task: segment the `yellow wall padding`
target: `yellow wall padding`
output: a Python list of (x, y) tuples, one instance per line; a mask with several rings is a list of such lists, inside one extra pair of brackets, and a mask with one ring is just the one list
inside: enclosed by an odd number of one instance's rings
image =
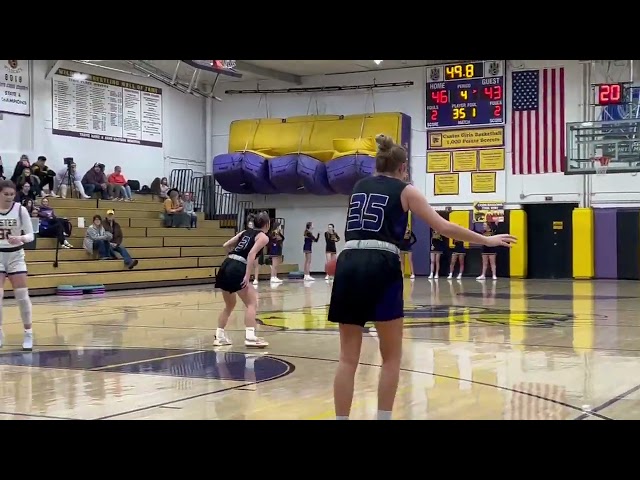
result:
[(388, 135), (397, 141), (401, 138), (402, 114), (392, 113), (363, 114), (344, 116), (331, 115), (290, 117), (285, 119), (279, 118), (238, 120), (231, 123), (229, 134), (229, 152), (241, 151), (245, 149), (262, 152), (271, 156), (277, 156), (301, 152), (322, 161), (328, 161), (346, 152), (357, 151), (358, 153), (369, 154), (376, 152), (375, 136), (380, 133)]
[[(410, 267), (410, 263), (407, 255), (406, 254), (406, 258), (404, 258), (404, 270), (405, 274), (403, 275), (406, 277), (410, 276), (410, 271), (411, 273)], [(407, 225), (410, 230), (412, 230), (412, 216), (410, 210), (408, 213), (408, 221)]]
[(509, 274), (511, 278), (526, 278), (528, 273), (528, 255), (527, 216), (525, 210), (508, 210), (509, 218), (509, 233), (517, 238), (517, 243), (511, 247), (509, 254)]
[[(470, 212), (467, 210), (456, 210), (450, 212), (449, 217), (449, 221), (462, 227), (468, 229), (470, 228)], [(454, 248), (454, 240), (449, 238), (449, 244), (450, 248)], [(469, 242), (464, 243), (465, 248), (469, 248)]]
[(525, 280), (513, 279), (509, 283), (509, 290), (510, 294), (509, 305), (509, 342), (512, 348), (521, 351), (525, 349), (525, 345), (527, 324), (527, 290)]
[(589, 351), (593, 348), (594, 340), (594, 315), (595, 311), (594, 286), (592, 282), (588, 281), (582, 282), (573, 282), (573, 313), (575, 316), (573, 323), (573, 348), (576, 353), (585, 353)]
[(594, 277), (595, 273), (594, 225), (594, 214), (592, 208), (575, 208), (572, 213), (573, 277), (577, 279), (590, 279)]

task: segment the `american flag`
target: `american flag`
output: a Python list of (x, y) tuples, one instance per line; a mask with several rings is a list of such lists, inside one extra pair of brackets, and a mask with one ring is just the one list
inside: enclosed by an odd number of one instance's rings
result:
[(504, 420), (563, 420), (567, 418), (567, 408), (556, 402), (567, 403), (566, 388), (563, 386), (549, 384), (529, 382), (521, 382), (512, 387), (515, 391), (529, 393), (527, 394), (513, 392), (510, 401), (505, 405)]
[(564, 67), (535, 70), (518, 71), (512, 72), (512, 129), (511, 133), (512, 153), (512, 174), (530, 174), (555, 173), (564, 171), (565, 141), (565, 78)]

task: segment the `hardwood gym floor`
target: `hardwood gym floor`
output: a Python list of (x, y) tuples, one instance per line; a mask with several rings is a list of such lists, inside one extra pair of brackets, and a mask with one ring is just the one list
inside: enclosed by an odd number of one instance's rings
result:
[[(272, 288), (264, 281), (259, 285), (261, 333), (272, 344), (264, 351), (248, 350), (243, 345), (242, 313), (235, 313), (230, 326), (234, 346), (218, 349), (211, 346), (222, 298), (210, 285), (109, 293), (105, 297), (69, 300), (56, 297), (34, 297), (34, 353), (20, 352), (21, 328), (14, 300), (5, 300), (4, 327), (6, 344), (0, 353), (0, 419), (333, 419), (332, 381), (338, 355), (337, 329), (325, 319), (330, 287), (323, 279), (308, 285), (296, 280)], [(394, 416), (399, 419), (640, 419), (640, 319), (640, 282), (596, 281), (592, 282), (499, 280), (480, 283), (470, 278), (459, 282), (418, 280), (406, 283), (406, 322), (403, 369)], [(376, 389), (380, 360), (374, 331), (369, 331), (363, 345), (362, 363), (357, 376), (352, 419), (373, 419), (376, 411)]]

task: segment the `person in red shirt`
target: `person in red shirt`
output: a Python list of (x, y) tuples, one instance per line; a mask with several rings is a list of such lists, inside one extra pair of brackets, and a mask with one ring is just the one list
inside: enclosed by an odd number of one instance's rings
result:
[[(113, 197), (117, 196), (118, 200), (131, 201), (132, 199), (132, 192), (127, 180), (121, 172), (122, 172), (121, 166), (116, 166), (113, 173), (108, 176), (107, 181)], [(122, 196), (119, 195), (121, 191)]]

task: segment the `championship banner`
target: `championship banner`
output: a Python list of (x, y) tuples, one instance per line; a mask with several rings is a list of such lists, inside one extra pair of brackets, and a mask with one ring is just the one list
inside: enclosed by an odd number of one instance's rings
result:
[(474, 202), (473, 207), (473, 223), (479, 223), (492, 222), (497, 223), (504, 222), (505, 209), (503, 202)]
[(4, 113), (27, 116), (31, 115), (30, 88), (29, 60), (0, 60), (0, 113)]

